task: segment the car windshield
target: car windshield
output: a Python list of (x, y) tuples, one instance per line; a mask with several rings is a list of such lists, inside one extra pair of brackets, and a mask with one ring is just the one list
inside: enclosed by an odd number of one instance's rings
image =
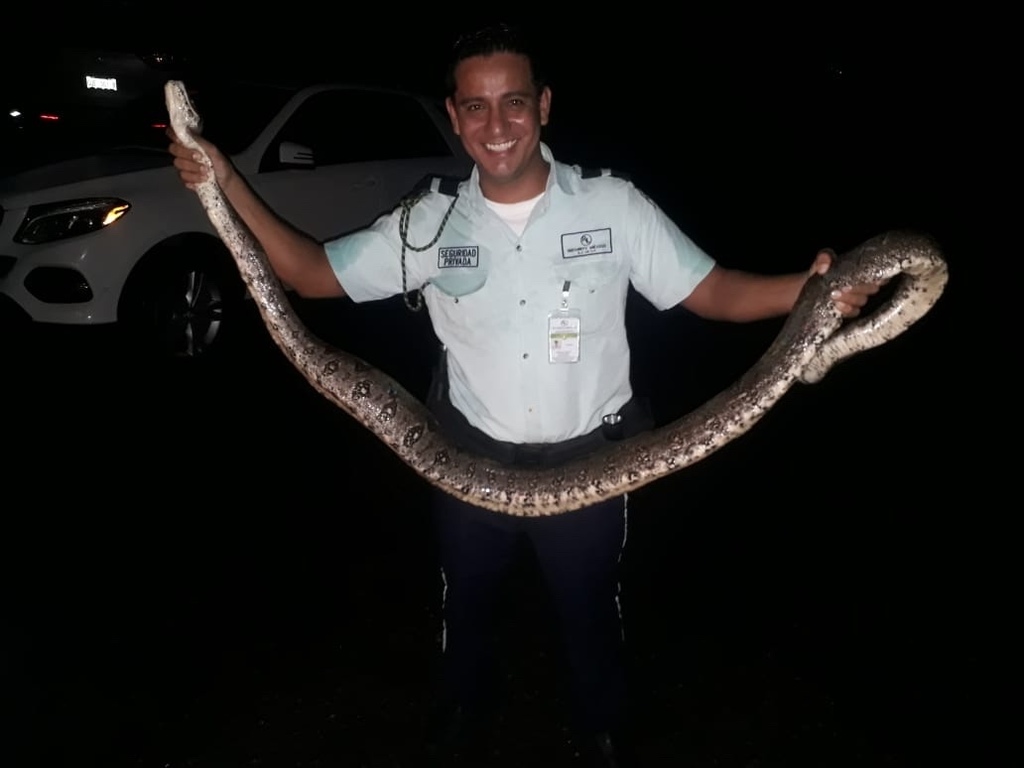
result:
[[(5, 149), (0, 155), (0, 177), (49, 163), (100, 152), (132, 150), (165, 153), (168, 142), (165, 132), (167, 121), (162, 82), (156, 82), (132, 98), (115, 102), (98, 98), (92, 100), (42, 93), (10, 93), (2, 95), (4, 112), (0, 116), (0, 141)], [(255, 84), (195, 80), (186, 83), (204, 120), (203, 134), (227, 153), (233, 154), (246, 148), (293, 93), (291, 89)]]

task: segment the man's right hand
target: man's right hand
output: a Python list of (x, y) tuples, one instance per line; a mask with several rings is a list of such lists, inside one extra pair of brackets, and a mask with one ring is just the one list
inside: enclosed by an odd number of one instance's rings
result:
[[(345, 295), (327, 256), (323, 245), (297, 230), (276, 215), (254, 193), (229, 160), (211, 143), (197, 136), (196, 141), (209, 156), (216, 181), (228, 202), (259, 242), (278, 277), (300, 295), (309, 298), (341, 297)], [(209, 180), (210, 168), (198, 159), (198, 153), (179, 142), (171, 129), (167, 129), (167, 135), (170, 140), (169, 151), (174, 158), (173, 163), (183, 184), (194, 192), (198, 184)]]
[[(177, 138), (173, 130), (169, 127), (166, 134), (170, 140), (169, 150), (174, 158), (174, 165), (184, 185), (194, 191), (197, 185), (208, 179), (210, 170), (200, 159), (199, 153), (181, 143)], [(198, 136), (195, 136), (196, 141), (201, 145), (211, 161), (217, 185), (224, 191), (232, 181), (236, 173), (230, 162), (214, 145)]]

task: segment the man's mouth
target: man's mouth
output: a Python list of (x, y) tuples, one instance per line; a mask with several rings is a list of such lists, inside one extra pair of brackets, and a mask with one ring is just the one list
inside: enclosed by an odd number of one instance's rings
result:
[(487, 150), (491, 152), (503, 152), (509, 150), (517, 143), (518, 139), (513, 139), (500, 143), (485, 143), (484, 145)]

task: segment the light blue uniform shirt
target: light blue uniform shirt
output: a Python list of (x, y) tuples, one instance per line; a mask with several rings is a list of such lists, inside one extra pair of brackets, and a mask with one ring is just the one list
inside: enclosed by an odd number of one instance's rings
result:
[[(546, 192), (535, 207), (520, 237), (488, 207), (480, 191), (477, 170), (461, 184), (454, 210), (435, 245), (423, 252), (406, 249), (407, 290), (421, 289), (437, 336), (447, 349), (451, 402), (475, 426), (495, 439), (519, 443), (557, 442), (586, 433), (600, 426), (603, 415), (615, 412), (631, 398), (625, 308), (629, 283), (660, 310), (676, 306), (711, 270), (715, 262), (678, 229), (659, 208), (629, 182), (607, 174), (586, 179), (578, 167), (557, 163), (546, 145), (540, 150), (551, 166)], [(327, 255), (345, 292), (357, 302), (387, 298), (402, 291), (400, 207), (366, 229), (325, 243)], [(581, 321), (580, 354), (576, 363), (549, 363), (548, 318), (562, 305), (564, 283), (569, 282), (568, 307), (579, 312)], [(436, 178), (431, 192), (417, 202), (409, 215), (407, 242), (421, 248), (434, 238), (454, 197), (439, 192)]]

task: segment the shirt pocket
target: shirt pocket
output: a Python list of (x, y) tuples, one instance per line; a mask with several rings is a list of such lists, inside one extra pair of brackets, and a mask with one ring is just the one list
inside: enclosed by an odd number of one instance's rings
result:
[[(557, 282), (557, 289), (560, 293), (565, 283), (569, 281), (569, 309), (579, 309), (581, 315), (581, 324), (584, 335), (613, 328), (624, 323), (624, 313), (626, 281), (622, 279), (621, 265), (617, 260), (589, 257), (584, 259), (570, 260), (555, 265), (554, 270)], [(559, 292), (559, 303), (555, 306), (560, 306), (561, 296)]]
[(482, 345), (493, 344), (493, 339), (508, 327), (508, 314), (489, 282), (486, 270), (447, 270), (429, 280), (429, 285), (436, 290), (430, 298), (431, 317), (436, 334), (445, 345), (457, 343), (477, 348)]
[(431, 277), (428, 282), (447, 298), (456, 299), (475, 293), (483, 287), (487, 280), (487, 270), (481, 267), (476, 268), (456, 269), (443, 270)]

